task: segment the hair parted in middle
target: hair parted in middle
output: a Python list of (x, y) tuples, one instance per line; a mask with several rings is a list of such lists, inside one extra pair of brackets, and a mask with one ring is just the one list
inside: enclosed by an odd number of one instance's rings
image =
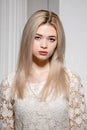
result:
[(21, 43), (19, 55), (18, 64), (16, 73), (15, 77), (14, 88), (15, 92), (20, 99), (24, 98), (24, 94), (26, 89), (26, 83), (29, 77), (30, 70), (32, 65), (32, 46), (37, 30), (41, 25), (48, 24), (52, 25), (55, 29), (57, 33), (57, 45), (55, 51), (50, 60), (51, 65), (47, 81), (41, 93), (41, 99), (44, 100), (46, 99), (49, 94), (53, 92), (53, 96), (55, 97), (62, 94), (66, 97), (68, 97), (68, 77), (66, 72), (64, 68), (64, 64), (65, 48), (65, 35), (63, 27), (59, 17), (58, 16), (58, 15), (53, 12), (52, 12), (45, 10), (39, 10), (34, 13), (33, 13), (27, 22), (23, 31)]

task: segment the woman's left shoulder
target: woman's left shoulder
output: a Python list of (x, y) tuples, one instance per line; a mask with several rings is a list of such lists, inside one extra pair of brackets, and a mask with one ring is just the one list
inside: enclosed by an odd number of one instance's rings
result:
[(76, 72), (69, 69), (65, 68), (65, 72), (66, 72), (69, 78), (70, 82), (81, 82), (81, 78), (79, 74)]
[(69, 80), (69, 86), (70, 92), (76, 92), (77, 94), (77, 92), (82, 94), (83, 92), (84, 94), (84, 88), (82, 83), (81, 78), (78, 73), (75, 72), (70, 70), (71, 69), (66, 69), (66, 73), (68, 74)]

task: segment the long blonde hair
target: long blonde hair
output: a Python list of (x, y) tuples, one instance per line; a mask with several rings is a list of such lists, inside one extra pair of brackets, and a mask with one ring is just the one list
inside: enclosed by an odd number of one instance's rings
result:
[(66, 97), (68, 97), (68, 82), (67, 77), (68, 77), (66, 72), (64, 68), (64, 64), (65, 46), (65, 36), (63, 27), (61, 22), (59, 18), (55, 13), (47, 11), (48, 10), (39, 10), (32, 14), (32, 15), (27, 22), (23, 31), (21, 43), (19, 55), (17, 70), (16, 72), (14, 86), (14, 91), (16, 95), (17, 93), (18, 98), (19, 98), (23, 99), (24, 97), (25, 92), (26, 88), (26, 83), (29, 77), (29, 73), (31, 68), (32, 62), (32, 44), (37, 30), (40, 25), (48, 23), (53, 26), (56, 30), (58, 35), (58, 40), (57, 38), (58, 43), (54, 53), (52, 57), (51, 58), (51, 66), (47, 81), (41, 93), (41, 99), (44, 100), (45, 100), (50, 93), (54, 93), (53, 94), (55, 97), (62, 94)]

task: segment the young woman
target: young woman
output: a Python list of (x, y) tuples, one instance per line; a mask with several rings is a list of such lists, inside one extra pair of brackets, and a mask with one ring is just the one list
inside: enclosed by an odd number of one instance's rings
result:
[(1, 84), (0, 91), (0, 122), (1, 130), (86, 130), (85, 113), (85, 106), (83, 90), (83, 86), (81, 85), (80, 78), (74, 73), (64, 67), (65, 40), (65, 36), (62, 24), (59, 18), (55, 13), (44, 10), (40, 10), (32, 14), (25, 26), (22, 37), (20, 50), (18, 63), (17, 70), (14, 74), (9, 75)]

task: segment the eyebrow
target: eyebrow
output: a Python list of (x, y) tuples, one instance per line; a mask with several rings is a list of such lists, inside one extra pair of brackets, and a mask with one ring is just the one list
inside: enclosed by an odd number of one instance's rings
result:
[[(49, 37), (53, 37), (56, 38), (58, 36), (53, 35), (49, 35)], [(36, 35), (40, 36), (44, 36), (41, 34), (36, 33)]]

